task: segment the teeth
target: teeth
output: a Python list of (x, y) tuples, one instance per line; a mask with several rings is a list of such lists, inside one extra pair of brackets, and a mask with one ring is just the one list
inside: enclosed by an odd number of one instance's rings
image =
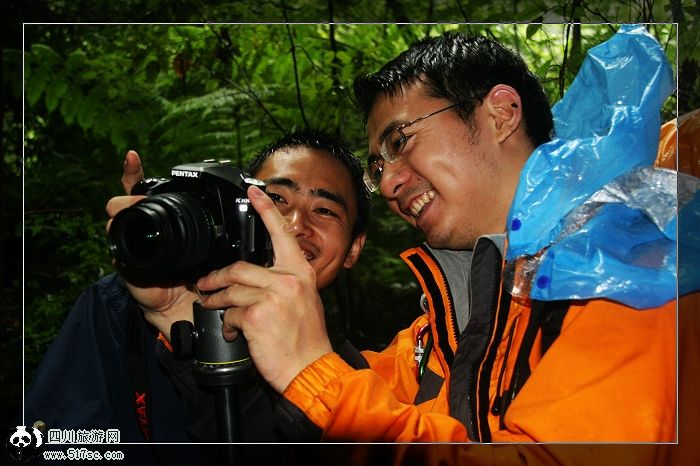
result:
[(414, 217), (418, 217), (420, 214), (424, 206), (428, 204), (435, 198), (436, 194), (434, 190), (430, 190), (423, 194), (415, 200), (411, 205), (409, 209), (411, 213)]
[(307, 261), (310, 261), (316, 258), (316, 254), (313, 252), (316, 248), (315, 249), (312, 245), (306, 244), (302, 245), (301, 241), (299, 244), (300, 249), (304, 256)]

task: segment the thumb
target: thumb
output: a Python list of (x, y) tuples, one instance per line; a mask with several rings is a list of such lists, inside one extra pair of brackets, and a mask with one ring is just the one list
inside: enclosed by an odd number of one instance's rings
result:
[(136, 151), (131, 150), (127, 152), (125, 159), (123, 175), (121, 181), (126, 194), (130, 194), (134, 186), (142, 180), (144, 179), (144, 174), (140, 158)]

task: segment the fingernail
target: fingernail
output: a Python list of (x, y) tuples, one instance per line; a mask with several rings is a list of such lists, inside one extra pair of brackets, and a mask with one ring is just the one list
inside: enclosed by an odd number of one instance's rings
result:
[(258, 188), (255, 186), (251, 186), (248, 191), (248, 194), (249, 198), (254, 199), (261, 199), (264, 195), (263, 191)]

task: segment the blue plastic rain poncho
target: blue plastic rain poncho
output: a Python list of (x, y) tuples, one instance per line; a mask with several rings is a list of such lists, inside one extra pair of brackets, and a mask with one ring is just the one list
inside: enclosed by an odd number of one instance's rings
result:
[[(506, 278), (513, 294), (541, 300), (608, 298), (639, 309), (659, 306), (685, 292), (700, 289), (700, 279), (690, 271), (685, 271), (677, 283), (677, 225), (679, 208), (683, 231), (696, 231), (700, 225), (700, 185), (697, 179), (668, 170), (651, 168), (657, 153), (660, 123), (660, 107), (673, 89), (672, 71), (658, 42), (640, 25), (625, 25), (608, 41), (591, 49), (579, 73), (562, 100), (553, 107), (556, 139), (535, 149), (524, 167), (509, 215)], [(682, 241), (683, 254), (696, 254), (698, 241)]]

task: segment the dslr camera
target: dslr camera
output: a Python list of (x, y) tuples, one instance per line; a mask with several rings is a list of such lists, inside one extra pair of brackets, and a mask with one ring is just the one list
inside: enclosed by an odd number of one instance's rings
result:
[(268, 233), (261, 219), (250, 203), (247, 194), (247, 186), (254, 185), (264, 189), (264, 183), (235, 168), (226, 161), (207, 160), (201, 163), (179, 165), (171, 169), (171, 178), (148, 179), (135, 186), (131, 194), (145, 194), (147, 198), (116, 214), (109, 232), (110, 250), (122, 272), (129, 276), (154, 281), (172, 280), (193, 282), (212, 271), (240, 260), (262, 265), (269, 264), (272, 251)]

